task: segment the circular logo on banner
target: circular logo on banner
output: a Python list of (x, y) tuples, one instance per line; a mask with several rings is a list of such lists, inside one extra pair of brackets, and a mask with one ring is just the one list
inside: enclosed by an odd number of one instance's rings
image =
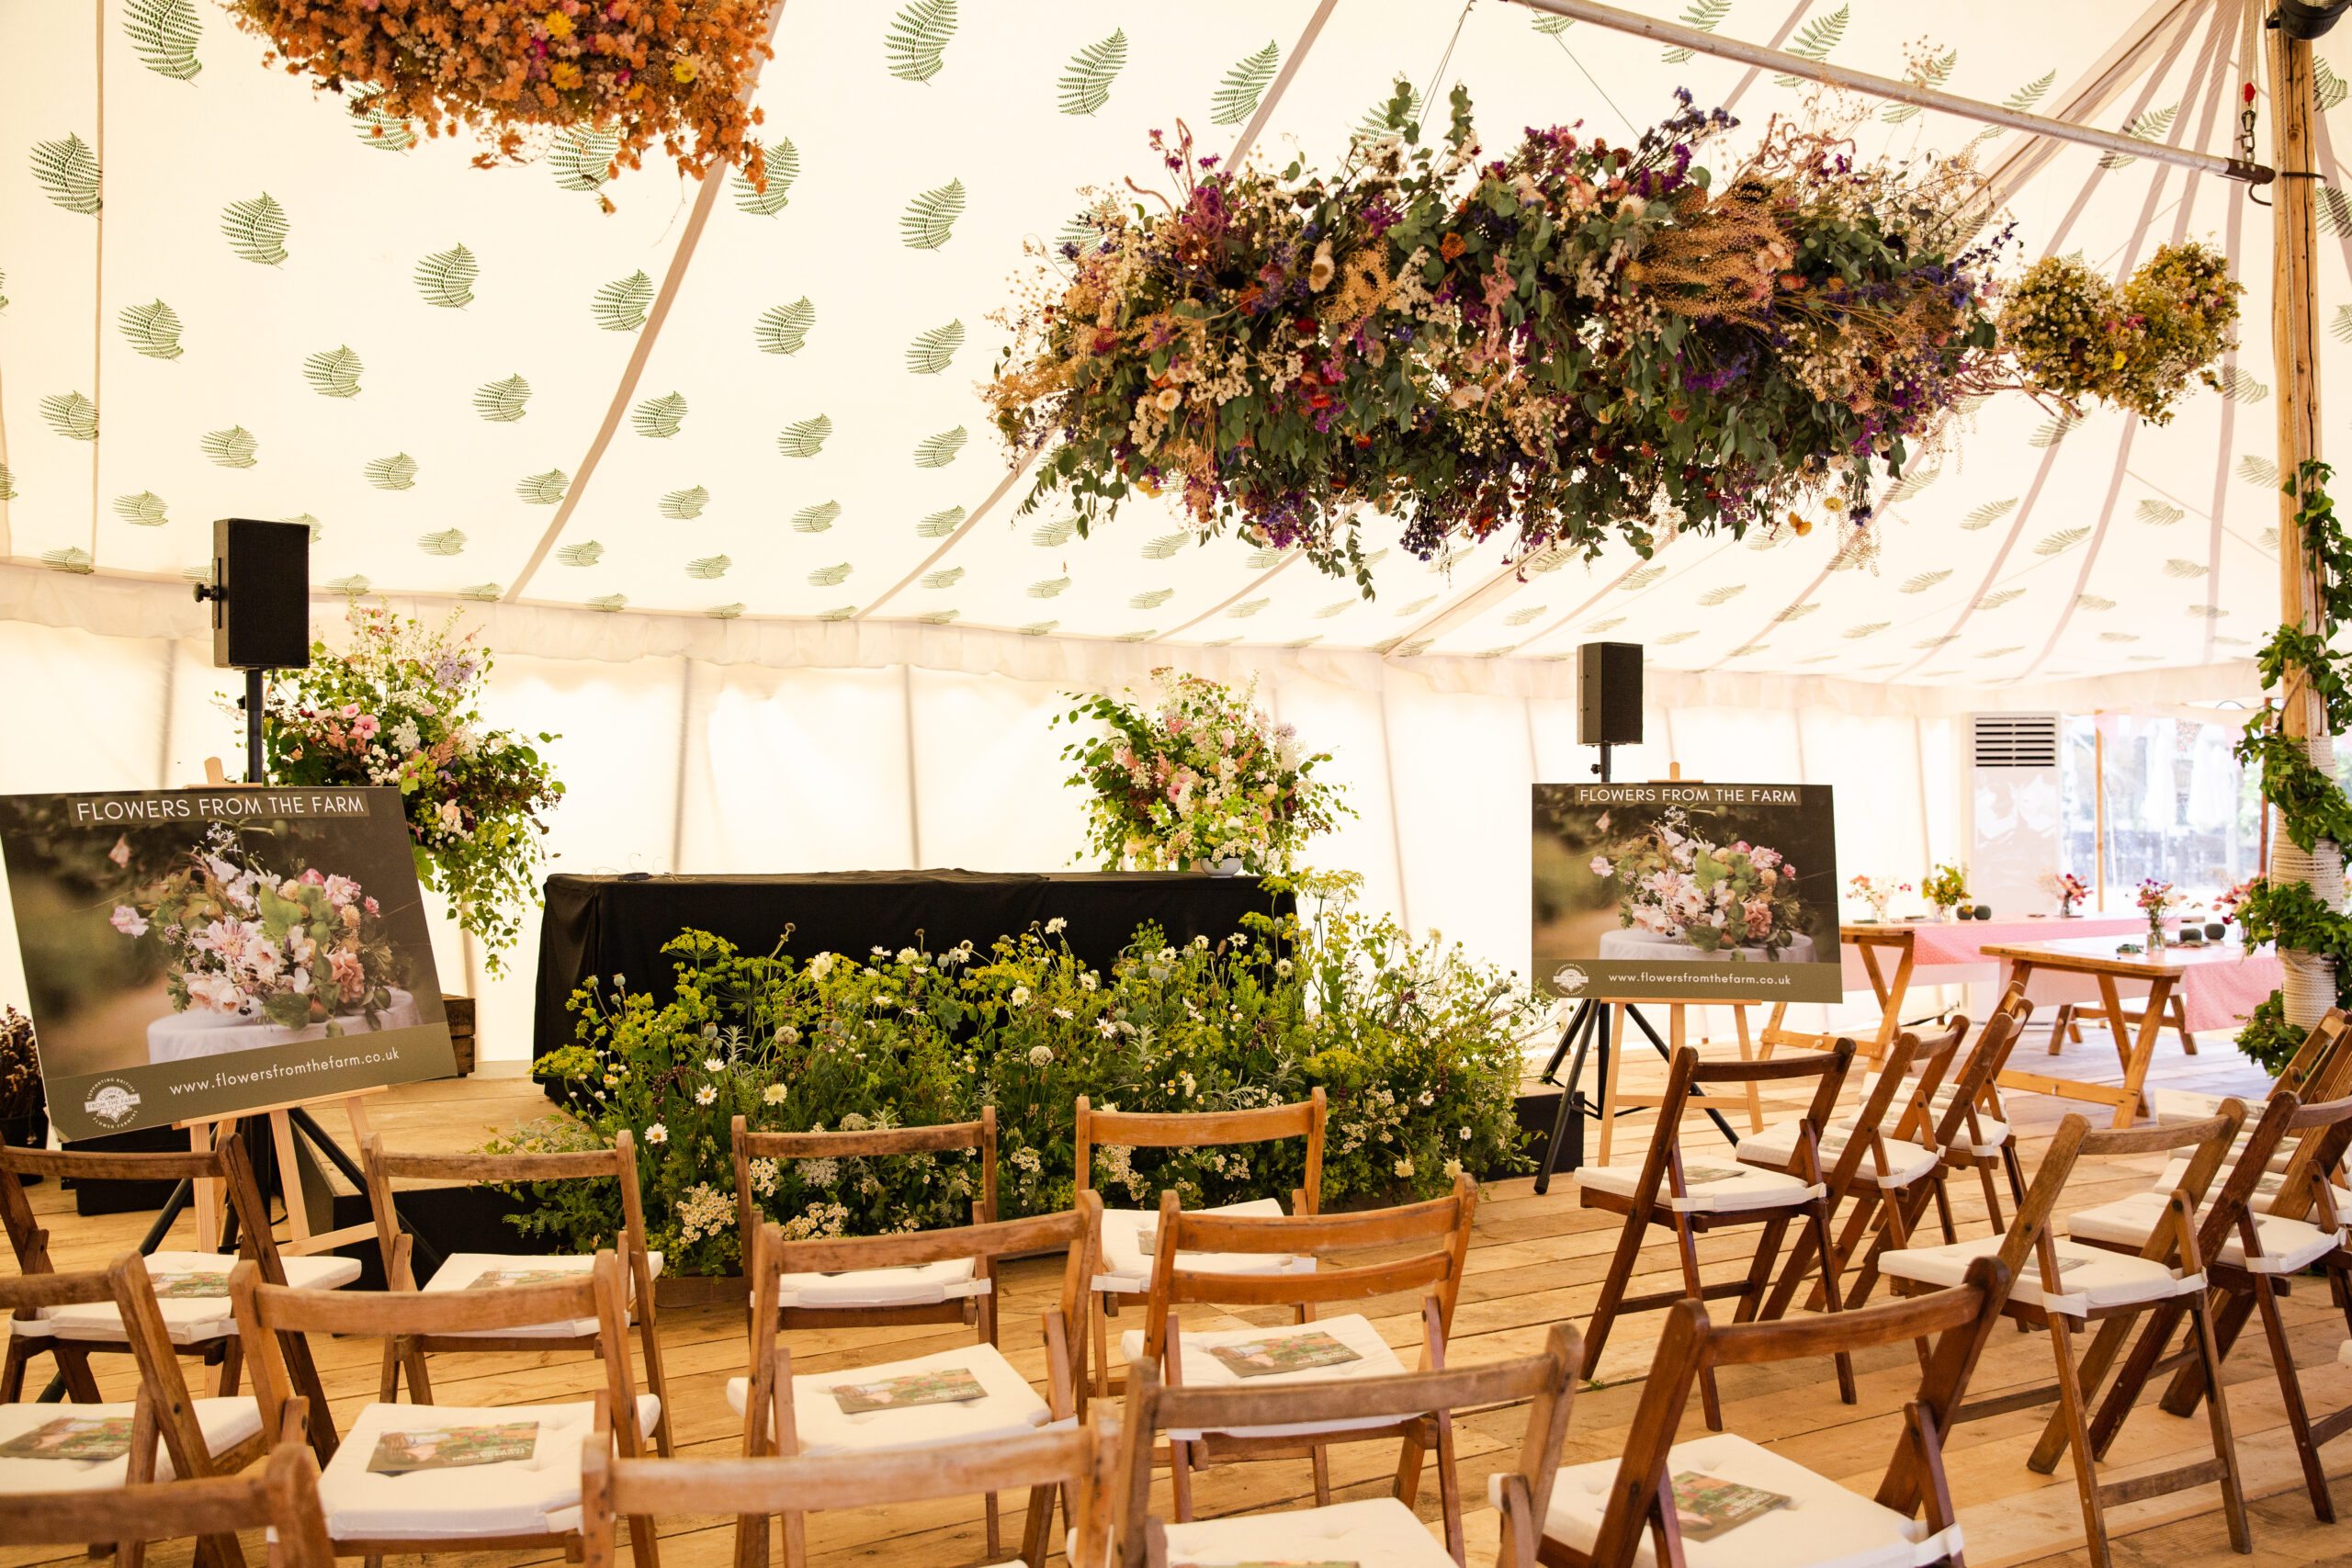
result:
[(117, 1077), (102, 1080), (93, 1090), (84, 1105), (87, 1113), (111, 1125), (119, 1126), (133, 1114), (141, 1102), (140, 1095), (126, 1082)]
[(1570, 965), (1559, 969), (1553, 977), (1553, 983), (1563, 994), (1575, 995), (1579, 993), (1590, 983), (1588, 975), (1578, 967)]

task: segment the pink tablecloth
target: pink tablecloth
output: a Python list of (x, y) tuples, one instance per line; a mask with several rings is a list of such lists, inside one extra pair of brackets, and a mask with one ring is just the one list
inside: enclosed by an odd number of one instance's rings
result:
[[(2182, 966), (2174, 987), (2174, 995), (2183, 999), (2186, 1028), (2192, 1032), (2236, 1030), (2254, 1008), (2282, 984), (2282, 964), (2267, 947), (2249, 953), (2233, 944), (2174, 950), (2166, 954), (2168, 960)], [(2044, 980), (2083, 987), (2093, 998), (2098, 995), (2096, 976), (2037, 968), (2029, 985), (2029, 996), (2039, 995)], [(2068, 940), (2063, 944), (2077, 955), (2101, 957), (2112, 955), (2117, 939)], [(2149, 982), (2118, 979), (2118, 992), (2124, 996), (2145, 996)]]
[[(2143, 940), (2146, 922), (2135, 917), (2105, 916), (2058, 919), (1890, 923), (1888, 929), (1917, 931), (1912, 987), (2006, 979), (2005, 965), (1982, 954), (1983, 946), (2103, 938), (2117, 942)], [(2282, 983), (2278, 961), (2266, 949), (2241, 962), (2233, 948), (2185, 951), (2190, 955), (2211, 960), (2194, 964), (2175, 991), (2182, 997), (2190, 1032), (2235, 1031), (2251, 1009)], [(2038, 969), (2029, 983), (2028, 995), (2044, 1015), (2056, 1003), (2096, 1004), (2100, 998), (2094, 976)], [(1871, 988), (1859, 949), (1849, 942), (1841, 949), (1846, 990), (1867, 996)], [(2119, 980), (2119, 995), (2129, 999), (2146, 996), (2146, 981)], [(1891, 980), (1899, 957), (1883, 949), (1877, 955), (1882, 974)], [(1906, 1004), (1905, 1017), (1921, 1010), (1916, 997)]]

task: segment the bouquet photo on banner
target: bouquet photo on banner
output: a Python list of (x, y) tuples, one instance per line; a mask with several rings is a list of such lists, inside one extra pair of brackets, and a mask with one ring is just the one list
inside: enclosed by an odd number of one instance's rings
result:
[(1826, 785), (1649, 784), (1536, 784), (1533, 793), (1532, 896), (1533, 975), (1555, 995), (1597, 999), (1838, 1001), (1842, 994), (1831, 789)]
[(75, 1138), (453, 1073), (452, 1049), (400, 798), (393, 790), (261, 788), (104, 795), (0, 796), (0, 839), (52, 1121)]

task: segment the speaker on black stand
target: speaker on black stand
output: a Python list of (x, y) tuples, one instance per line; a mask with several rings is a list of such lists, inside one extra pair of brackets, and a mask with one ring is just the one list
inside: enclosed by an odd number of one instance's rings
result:
[(306, 668), (310, 661), (308, 608), (310, 530), (307, 524), (227, 518), (214, 523), (212, 581), (196, 585), (195, 599), (212, 605), (213, 661), (216, 668), (243, 670), (247, 685), (243, 702), (248, 751), (246, 783), (257, 784), (267, 783), (262, 737), (266, 673), (273, 669)]

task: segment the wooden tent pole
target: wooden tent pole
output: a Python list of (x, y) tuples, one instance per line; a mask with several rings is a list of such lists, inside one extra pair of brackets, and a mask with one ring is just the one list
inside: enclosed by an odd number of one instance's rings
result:
[[(2267, 30), (2274, 167), (2289, 174), (2272, 184), (2274, 229), (2273, 326), (2275, 367), (2281, 385), (2277, 406), (2278, 469), (2283, 489), (2278, 499), (2281, 623), (2309, 631), (2318, 629), (2318, 592), (2295, 518), (2298, 508), (2291, 483), (2306, 460), (2321, 456), (2315, 258), (2315, 180), (2304, 172), (2315, 168), (2312, 130), (2314, 94), (2312, 44), (2273, 26)], [(2284, 734), (2299, 739), (2330, 734), (2317, 696), (2306, 684), (2287, 693), (2282, 717)], [(2303, 1029), (2318, 1022), (2327, 998), (2312, 995), (2288, 1012), (2288, 1025)], [(2290, 880), (2310, 884), (2309, 863), (2299, 857)]]

